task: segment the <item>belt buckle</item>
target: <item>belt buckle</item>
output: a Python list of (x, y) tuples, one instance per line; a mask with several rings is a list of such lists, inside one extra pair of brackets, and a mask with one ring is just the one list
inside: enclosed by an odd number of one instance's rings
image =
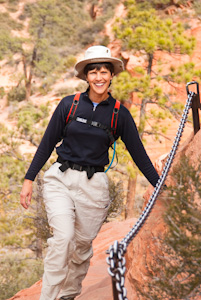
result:
[(82, 171), (83, 170), (83, 166), (77, 164), (73, 164), (71, 169), (74, 170)]

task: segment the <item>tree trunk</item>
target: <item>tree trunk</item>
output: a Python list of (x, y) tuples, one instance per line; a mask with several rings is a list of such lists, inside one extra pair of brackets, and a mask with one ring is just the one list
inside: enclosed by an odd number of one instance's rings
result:
[(126, 207), (125, 218), (130, 218), (134, 217), (134, 210), (135, 196), (136, 190), (137, 174), (135, 178), (133, 178), (129, 177), (128, 184), (127, 200)]
[(96, 19), (97, 9), (95, 5), (96, 4), (92, 4), (89, 11), (90, 16), (94, 22)]
[(141, 140), (142, 139), (145, 128), (146, 120), (146, 111), (147, 99), (143, 99), (141, 103), (140, 112), (140, 118), (139, 125), (138, 129)]
[[(34, 64), (33, 60), (32, 61), (30, 67), (29, 75), (28, 77), (27, 64), (26, 58), (24, 54), (22, 54), (22, 58), (24, 73), (25, 82), (26, 96), (26, 101), (28, 101), (31, 95), (31, 89), (33, 73)], [(33, 59), (35, 59), (36, 53), (35, 49), (33, 52), (34, 53), (32, 59)]]
[(31, 95), (31, 82), (27, 81), (29, 82), (26, 82), (25, 86), (26, 90), (26, 101), (29, 101), (29, 99)]
[(147, 74), (150, 75), (151, 75), (152, 67), (153, 62), (154, 54), (150, 53), (152, 54), (148, 54), (148, 63)]

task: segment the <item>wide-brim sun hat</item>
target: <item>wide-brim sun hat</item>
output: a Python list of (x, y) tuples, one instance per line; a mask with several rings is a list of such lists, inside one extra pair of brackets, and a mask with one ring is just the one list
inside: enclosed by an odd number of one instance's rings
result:
[(76, 64), (74, 68), (74, 72), (75, 76), (81, 79), (86, 80), (86, 77), (84, 73), (84, 69), (87, 64), (95, 63), (99, 63), (110, 62), (114, 67), (114, 75), (116, 75), (124, 70), (124, 65), (122, 61), (123, 60), (117, 59), (119, 58), (112, 57), (110, 49), (104, 46), (100, 45), (96, 46), (93, 46), (88, 48), (85, 52), (84, 59), (81, 60), (77, 63)]

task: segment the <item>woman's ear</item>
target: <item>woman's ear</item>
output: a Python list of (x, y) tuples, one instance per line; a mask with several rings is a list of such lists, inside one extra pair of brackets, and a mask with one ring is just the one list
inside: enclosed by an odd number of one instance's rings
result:
[(87, 75), (85, 75), (85, 79), (88, 84)]
[(111, 85), (113, 77), (114, 77), (114, 73), (111, 74), (110, 84), (109, 87)]

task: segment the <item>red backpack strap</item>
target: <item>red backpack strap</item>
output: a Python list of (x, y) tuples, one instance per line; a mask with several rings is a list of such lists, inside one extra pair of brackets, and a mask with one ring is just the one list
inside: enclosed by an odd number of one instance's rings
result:
[(74, 116), (79, 103), (80, 95), (82, 93), (78, 92), (74, 97), (72, 104), (66, 119), (66, 124), (71, 120), (72, 120)]
[(111, 142), (110, 143), (110, 147), (115, 141), (115, 137), (117, 126), (118, 115), (120, 107), (120, 102), (117, 100), (116, 100), (113, 111), (111, 121), (111, 129), (107, 128), (107, 133), (109, 136)]
[(111, 122), (111, 128), (113, 132), (114, 135), (116, 132), (117, 125), (118, 115), (120, 107), (120, 103), (117, 99), (113, 110), (113, 112)]
[(66, 133), (67, 128), (70, 121), (72, 121), (72, 120), (74, 116), (79, 103), (80, 95), (82, 93), (78, 92), (74, 97), (74, 98), (69, 111), (66, 119), (66, 124), (63, 131), (63, 135), (62, 135), (61, 139), (63, 139)]

